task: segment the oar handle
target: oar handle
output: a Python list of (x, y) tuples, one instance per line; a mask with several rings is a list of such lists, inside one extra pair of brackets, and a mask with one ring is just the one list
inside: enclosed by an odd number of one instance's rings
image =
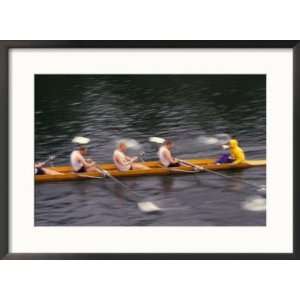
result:
[(139, 152), (139, 157), (142, 162), (145, 162), (144, 157), (145, 153), (146, 152), (143, 151)]
[(101, 168), (102, 167), (97, 167), (96, 170), (100, 173), (105, 176), (112, 177), (113, 177), (108, 171)]
[(190, 163), (181, 159), (176, 159), (183, 164), (188, 165), (186, 166), (190, 166), (196, 169), (201, 171), (205, 170), (204, 167), (195, 165), (195, 164)]

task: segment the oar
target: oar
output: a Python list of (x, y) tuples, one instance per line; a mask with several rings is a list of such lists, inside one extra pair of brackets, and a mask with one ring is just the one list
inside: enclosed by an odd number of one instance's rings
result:
[(54, 155), (50, 155), (48, 159), (42, 162), (41, 163), (41, 167), (45, 166), (47, 164), (51, 161), (52, 161), (57, 157)]
[(43, 162), (42, 161), (42, 165), (46, 165), (48, 162), (53, 161), (56, 157), (56, 155), (50, 155), (48, 159)]
[(234, 178), (230, 176), (217, 172), (213, 170), (208, 169), (202, 166), (198, 166), (189, 162), (179, 159), (177, 160), (182, 163), (190, 166), (200, 171), (204, 171), (220, 176), (225, 178), (230, 179), (241, 182), (243, 183), (259, 189), (260, 189), (261, 191), (262, 187), (244, 180), (236, 178)]
[[(108, 171), (99, 167), (95, 169), (101, 174), (108, 177), (128, 191), (139, 198), (141, 197), (139, 194), (134, 191), (133, 191), (126, 185), (120, 181), (112, 175)], [(138, 207), (141, 211), (149, 213), (153, 212), (157, 212), (161, 210), (158, 206), (153, 203), (149, 201), (145, 201), (141, 202), (138, 202), (137, 205)]]
[(78, 173), (74, 173), (77, 174), (78, 177), (86, 178), (97, 179), (103, 179), (106, 177), (100, 176), (102, 177), (98, 176), (84, 175)]

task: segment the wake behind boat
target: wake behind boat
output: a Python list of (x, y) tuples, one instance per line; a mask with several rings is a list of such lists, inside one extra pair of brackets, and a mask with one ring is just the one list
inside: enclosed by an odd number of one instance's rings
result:
[[(218, 164), (215, 159), (190, 159), (185, 161), (191, 164), (191, 166), (186, 165), (177, 167), (169, 168), (163, 166), (157, 161), (151, 161), (142, 163), (150, 169), (119, 171), (114, 164), (110, 163), (98, 164), (96, 165), (99, 169), (107, 171), (113, 176), (116, 177), (144, 176), (151, 175), (156, 176), (160, 175), (181, 174), (186, 174), (199, 173), (200, 171), (195, 169), (192, 165), (203, 167), (208, 170), (217, 170), (244, 169), (249, 168), (266, 166), (266, 160), (247, 160), (243, 163), (235, 164), (230, 163)], [(70, 166), (49, 167), (49, 168), (63, 174), (57, 175), (35, 175), (35, 180), (37, 183), (61, 181), (72, 181), (99, 178), (99, 172), (95, 172), (75, 173)]]

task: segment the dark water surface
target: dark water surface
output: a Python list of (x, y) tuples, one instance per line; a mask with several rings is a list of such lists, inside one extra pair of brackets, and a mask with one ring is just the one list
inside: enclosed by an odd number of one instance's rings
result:
[[(122, 75), (35, 75), (35, 139), (36, 161), (46, 160), (49, 154), (58, 154), (55, 165), (69, 165), (69, 155), (73, 148), (71, 141), (74, 136), (85, 136), (90, 138), (89, 155), (98, 162), (111, 162), (116, 141), (122, 138), (134, 138), (143, 146), (140, 150), (131, 150), (131, 154), (136, 154), (140, 151), (144, 151), (146, 160), (156, 159), (157, 147), (147, 141), (150, 136), (169, 137), (175, 141), (174, 153), (177, 157), (188, 158), (198, 158), (215, 157), (223, 153), (219, 146), (200, 144), (199, 137), (225, 133), (237, 136), (249, 159), (266, 159), (266, 81), (264, 75)], [(36, 184), (35, 211), (35, 225), (39, 226), (116, 225), (183, 226), (187, 225), (222, 226), (266, 225), (266, 210), (250, 210), (244, 205), (256, 197), (262, 197), (256, 189), (234, 180), (229, 180), (212, 174), (205, 173), (197, 175), (183, 175), (140, 177), (121, 180), (141, 195), (140, 199), (121, 189), (111, 180), (97, 180)], [(233, 178), (246, 180), (258, 185), (265, 184), (266, 172), (264, 167), (223, 172)], [(146, 214), (140, 211), (134, 203), (138, 200), (149, 200), (166, 210), (158, 214)]]

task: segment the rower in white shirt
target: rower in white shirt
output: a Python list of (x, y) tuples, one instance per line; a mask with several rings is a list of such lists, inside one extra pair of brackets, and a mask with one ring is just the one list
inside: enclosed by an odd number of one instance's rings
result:
[(178, 160), (173, 157), (171, 151), (174, 145), (172, 141), (168, 139), (164, 141), (163, 145), (159, 148), (158, 155), (160, 162), (163, 166), (168, 167), (179, 167), (181, 164)]
[(87, 148), (83, 146), (80, 146), (79, 149), (74, 150), (71, 154), (70, 157), (70, 161), (73, 171), (77, 173), (88, 172), (98, 172), (98, 170), (96, 166), (96, 163), (90, 159), (85, 158), (85, 157), (87, 154)]
[(149, 169), (148, 167), (140, 163), (136, 163), (135, 161), (137, 161), (139, 157), (130, 157), (126, 155), (127, 147), (125, 143), (124, 142), (120, 142), (116, 150), (114, 150), (113, 155), (113, 160), (115, 165), (119, 171), (139, 170), (144, 170)]

